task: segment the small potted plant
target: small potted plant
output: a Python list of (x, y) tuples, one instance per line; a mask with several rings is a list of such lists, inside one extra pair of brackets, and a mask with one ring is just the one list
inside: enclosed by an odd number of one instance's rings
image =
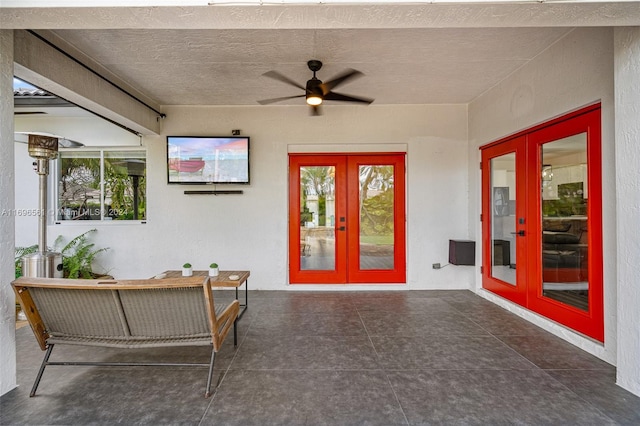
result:
[(211, 263), (209, 266), (209, 275), (210, 277), (214, 277), (219, 275), (219, 271), (218, 264), (216, 263)]
[(193, 274), (192, 265), (189, 263), (185, 263), (182, 268), (182, 276), (186, 276), (185, 277), (194, 275)]

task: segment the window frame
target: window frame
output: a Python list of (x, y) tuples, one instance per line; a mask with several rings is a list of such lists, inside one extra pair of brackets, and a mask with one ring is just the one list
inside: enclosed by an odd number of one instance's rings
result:
[[(145, 219), (111, 220), (105, 219), (104, 204), (105, 178), (104, 167), (105, 153), (112, 152), (135, 152), (144, 154), (145, 166), (145, 181), (148, 177), (148, 152), (146, 147), (140, 146), (87, 146), (79, 148), (60, 148), (58, 157), (52, 161), (51, 168), (52, 173), (49, 176), (49, 185), (51, 189), (49, 192), (51, 199), (50, 205), (55, 206), (53, 217), (53, 225), (69, 226), (86, 225), (91, 224), (92, 226), (101, 225), (133, 225), (146, 224), (147, 220), (147, 215), (145, 211)], [(60, 209), (59, 190), (59, 182), (61, 170), (61, 160), (64, 152), (83, 153), (81, 152), (93, 153), (97, 153), (100, 160), (100, 219), (79, 220), (62, 220), (58, 218), (58, 213)], [(145, 188), (145, 199), (147, 192)]]

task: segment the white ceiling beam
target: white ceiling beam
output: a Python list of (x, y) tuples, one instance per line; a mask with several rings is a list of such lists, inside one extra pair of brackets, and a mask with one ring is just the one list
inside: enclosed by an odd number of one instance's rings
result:
[(159, 114), (152, 105), (147, 106), (117, 88), (104, 79), (87, 69), (27, 31), (17, 30), (14, 34), (14, 70), (15, 76), (94, 113), (128, 128), (140, 134), (148, 135), (160, 133)]
[[(225, 5), (133, 7), (95, 7), (93, 1), (90, 7), (50, 7), (71, 2), (46, 0), (47, 7), (7, 7), (14, 4), (17, 0), (4, 0), (0, 9), (0, 28), (15, 29), (182, 29), (316, 29), (339, 28), (452, 28), (566, 26), (570, 27), (591, 26), (640, 26), (640, 1), (588, 1), (498, 2), (409, 3), (331, 4), (299, 4)], [(19, 0), (21, 5), (34, 1)], [(194, 0), (177, 3), (195, 3)], [(133, 3), (125, 1), (112, 3)]]

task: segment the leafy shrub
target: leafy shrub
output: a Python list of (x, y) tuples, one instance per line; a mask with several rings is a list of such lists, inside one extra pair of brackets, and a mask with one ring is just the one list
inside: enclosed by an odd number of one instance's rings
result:
[[(108, 250), (108, 248), (103, 248), (95, 249), (95, 243), (88, 242), (89, 234), (97, 232), (97, 229), (91, 229), (77, 236), (68, 242), (65, 246), (60, 249), (63, 259), (63, 268), (65, 278), (84, 278), (89, 279), (102, 274), (93, 273), (92, 264), (96, 256), (100, 253)], [(63, 241), (62, 235), (55, 240), (55, 247), (59, 247)]]

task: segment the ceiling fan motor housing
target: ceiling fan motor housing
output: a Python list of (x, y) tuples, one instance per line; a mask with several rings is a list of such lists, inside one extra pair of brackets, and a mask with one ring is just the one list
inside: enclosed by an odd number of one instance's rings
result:
[(322, 97), (324, 93), (321, 87), (322, 81), (314, 77), (314, 78), (311, 79), (307, 81), (306, 88), (307, 95), (311, 94), (316, 95)]

